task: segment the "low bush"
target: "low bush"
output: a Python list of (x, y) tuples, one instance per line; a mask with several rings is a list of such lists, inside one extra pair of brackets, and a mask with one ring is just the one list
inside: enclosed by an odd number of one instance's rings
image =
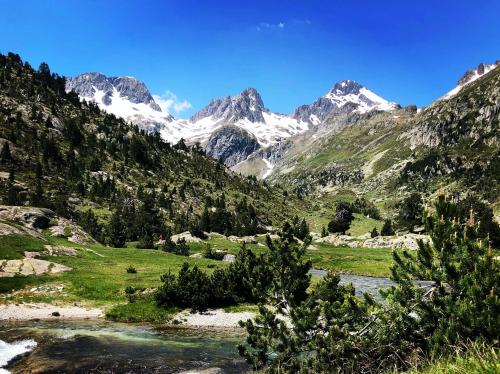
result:
[(126, 269), (127, 274), (128, 273), (133, 274), (137, 273), (137, 272), (136, 268), (131, 265)]

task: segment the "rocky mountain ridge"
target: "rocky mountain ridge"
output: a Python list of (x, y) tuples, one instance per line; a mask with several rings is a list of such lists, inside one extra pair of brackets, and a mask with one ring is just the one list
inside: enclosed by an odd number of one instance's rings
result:
[(379, 110), (381, 111), (399, 109), (400, 105), (387, 101), (353, 80), (345, 80), (335, 84), (327, 94), (319, 98), (311, 104), (307, 105), (303, 105), (294, 110), (291, 116), (302, 121), (317, 124), (322, 123), (330, 117), (349, 114), (355, 112), (363, 113), (374, 110)]

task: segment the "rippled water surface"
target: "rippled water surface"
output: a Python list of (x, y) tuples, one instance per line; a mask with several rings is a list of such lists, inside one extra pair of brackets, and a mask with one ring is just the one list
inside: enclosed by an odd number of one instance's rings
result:
[(220, 367), (225, 373), (240, 373), (249, 369), (236, 352), (236, 345), (243, 340), (242, 334), (231, 331), (218, 331), (175, 329), (161, 329), (146, 325), (134, 325), (95, 321), (93, 322), (40, 322), (12, 323), (0, 325), (0, 341), (13, 347), (28, 339), (36, 342), (36, 347), (30, 352), (16, 358), (5, 368), (13, 373), (36, 372), (69, 372), (76, 373), (99, 372), (119, 373), (123, 372), (144, 373), (156, 372), (167, 373), (174, 373), (186, 370)]

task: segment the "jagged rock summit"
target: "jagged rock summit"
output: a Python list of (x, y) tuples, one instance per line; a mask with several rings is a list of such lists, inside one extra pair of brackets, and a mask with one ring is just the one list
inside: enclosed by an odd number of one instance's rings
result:
[(362, 85), (352, 80), (344, 80), (335, 84), (327, 94), (319, 98), (311, 104), (301, 106), (294, 110), (291, 117), (302, 121), (314, 124), (318, 124), (335, 115), (345, 115), (354, 112), (364, 113), (373, 110), (386, 111), (401, 108), (398, 104), (390, 102), (377, 95)]
[(74, 91), (84, 98), (90, 99), (108, 106), (113, 105), (113, 99), (123, 98), (134, 104), (145, 104), (155, 111), (161, 112), (161, 108), (155, 101), (144, 83), (132, 77), (107, 77), (101, 73), (92, 72), (82, 74), (72, 78), (67, 78), (66, 87), (67, 91)]
[(244, 119), (254, 123), (257, 122), (265, 122), (262, 112), (269, 112), (265, 108), (261, 97), (255, 88), (247, 88), (239, 94), (234, 96), (229, 96), (225, 98), (220, 98), (212, 100), (206, 107), (191, 117), (191, 122), (196, 122), (207, 117), (211, 117), (216, 120), (221, 120), (228, 124), (231, 124)]
[(478, 79), (479, 78), (488, 73), (500, 65), (500, 60), (498, 60), (492, 64), (487, 64), (481, 63), (476, 67), (465, 72), (461, 78), (457, 82), (456, 87), (443, 96), (442, 99), (448, 99), (454, 96), (463, 89), (462, 88)]

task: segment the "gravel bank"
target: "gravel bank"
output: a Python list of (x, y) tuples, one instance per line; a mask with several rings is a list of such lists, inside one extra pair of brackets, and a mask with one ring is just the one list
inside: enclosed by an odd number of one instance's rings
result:
[[(94, 319), (103, 317), (104, 315), (103, 310), (96, 308), (86, 308), (75, 306), (57, 306), (49, 304), (35, 303), (37, 304), (8, 304), (0, 305), (0, 320), (7, 320), (16, 321), (38, 319), (50, 320), (63, 319)], [(56, 316), (52, 314), (56, 312)]]

